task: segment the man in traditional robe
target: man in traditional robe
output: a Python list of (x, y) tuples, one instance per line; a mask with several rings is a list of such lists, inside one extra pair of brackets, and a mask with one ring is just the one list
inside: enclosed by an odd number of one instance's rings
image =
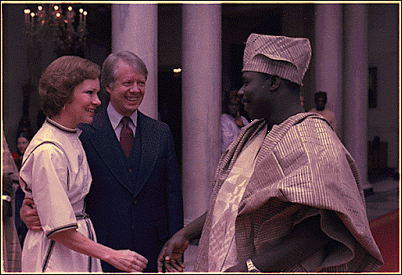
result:
[(300, 87), (311, 58), (311, 48), (309, 39), (253, 34), (248, 37), (243, 57), (243, 86), (239, 91), (248, 114), (252, 122), (244, 128), (239, 136), (221, 156), (213, 182), (213, 189), (207, 211), (175, 234), (165, 245), (159, 256), (158, 271), (183, 271), (182, 256), (190, 241), (200, 238), (194, 272), (325, 272), (376, 271), (383, 263), (383, 259), (370, 231), (361, 180), (354, 160), (324, 117), (311, 113), (306, 113), (300, 103)]

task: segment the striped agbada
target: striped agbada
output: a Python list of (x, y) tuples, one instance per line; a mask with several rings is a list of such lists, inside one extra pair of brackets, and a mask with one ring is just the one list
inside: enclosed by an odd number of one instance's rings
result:
[[(2, 136), (3, 134), (2, 153), (3, 158), (2, 167), (2, 200), (6, 200), (2, 202), (2, 242), (3, 246), (2, 251), (2, 271), (7, 272), (21, 272), (21, 246), (15, 226), (14, 219), (15, 221), (15, 192), (19, 176), (18, 169), (13, 159), (3, 129)], [(8, 204), (5, 195), (8, 195), (11, 200)]]
[[(279, 125), (274, 125), (265, 138), (258, 153), (254, 170), (240, 202), (235, 223), (235, 236), (238, 262), (244, 261), (278, 244), (285, 235), (289, 233), (296, 224), (311, 216), (321, 215), (321, 230), (336, 242), (336, 246), (330, 251), (320, 251), (305, 261), (281, 271), (285, 272), (312, 271), (328, 272), (375, 271), (383, 264), (383, 259), (371, 233), (367, 216), (363, 189), (354, 160), (323, 116), (311, 113), (300, 113), (290, 117)], [(266, 125), (264, 119), (256, 119), (242, 130), (240, 135), (221, 156), (213, 182), (213, 189), (207, 211), (207, 215), (199, 245), (195, 271), (204, 272), (208, 271), (208, 256), (213, 206), (221, 187), (241, 152)]]

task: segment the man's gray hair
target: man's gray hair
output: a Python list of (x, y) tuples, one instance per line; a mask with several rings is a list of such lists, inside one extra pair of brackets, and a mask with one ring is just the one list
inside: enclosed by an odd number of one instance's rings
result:
[(117, 76), (117, 64), (122, 61), (136, 69), (141, 73), (145, 75), (145, 79), (147, 79), (148, 71), (146, 66), (143, 60), (133, 53), (128, 51), (122, 51), (124, 52), (111, 53), (105, 60), (102, 66), (101, 77), (101, 85), (103, 88), (107, 87), (116, 80)]

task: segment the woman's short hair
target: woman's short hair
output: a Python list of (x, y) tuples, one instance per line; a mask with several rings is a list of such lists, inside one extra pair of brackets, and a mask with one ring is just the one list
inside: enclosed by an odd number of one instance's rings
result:
[(59, 114), (64, 105), (70, 101), (75, 87), (88, 79), (95, 79), (99, 77), (100, 73), (100, 66), (87, 59), (76, 56), (62, 56), (51, 63), (44, 71), (39, 81), (39, 93), (41, 100), (41, 107), (46, 116), (54, 116)]
[(103, 88), (107, 87), (116, 80), (118, 76), (117, 73), (118, 73), (117, 68), (118, 70), (117, 64), (122, 61), (136, 69), (145, 76), (145, 79), (147, 79), (148, 71), (146, 66), (142, 59), (133, 53), (128, 51), (122, 51), (124, 52), (113, 53), (108, 56), (105, 60), (102, 66), (101, 85)]

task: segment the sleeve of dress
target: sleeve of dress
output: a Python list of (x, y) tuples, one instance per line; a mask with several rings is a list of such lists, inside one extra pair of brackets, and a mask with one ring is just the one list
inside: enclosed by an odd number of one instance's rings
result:
[(64, 153), (56, 146), (52, 144), (43, 144), (34, 151), (27, 160), (22, 169), (27, 169), (21, 173), (22, 180), (26, 182), (32, 191), (32, 195), (38, 212), (42, 228), (45, 233), (49, 237), (56, 232), (73, 228), (77, 228), (77, 223), (75, 215), (67, 194), (69, 187), (69, 174), (68, 161)]

